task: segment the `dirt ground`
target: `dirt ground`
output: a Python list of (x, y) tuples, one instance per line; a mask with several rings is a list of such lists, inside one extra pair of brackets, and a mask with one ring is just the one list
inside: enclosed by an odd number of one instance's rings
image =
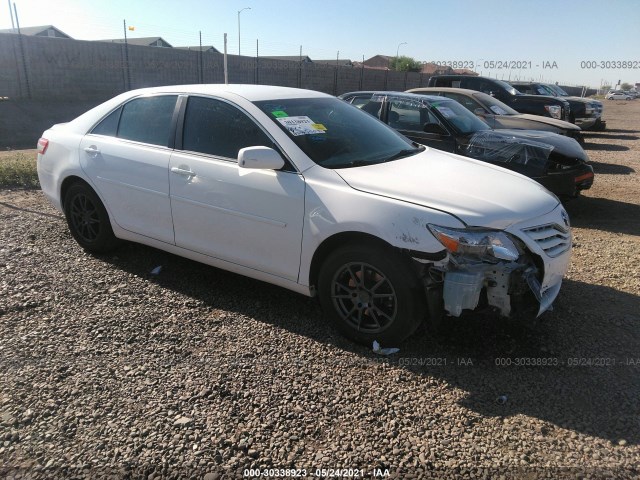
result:
[[(640, 466), (640, 101), (605, 101), (606, 132), (586, 133), (586, 147), (596, 174), (594, 186), (580, 198), (568, 202), (574, 237), (572, 264), (552, 312), (546, 313), (535, 328), (497, 320), (467, 318), (455, 322), (447, 335), (434, 338), (421, 331), (402, 345), (399, 354), (382, 360), (367, 349), (344, 340), (324, 320), (314, 300), (138, 245), (126, 245), (112, 255), (97, 257), (85, 254), (72, 240), (63, 218), (38, 191), (0, 190), (0, 410), (0, 473), (30, 473), (32, 478), (77, 477), (93, 478), (111, 473), (177, 477), (242, 478), (245, 468), (299, 468), (321, 477), (321, 468), (363, 469), (360, 477), (370, 478), (379, 467), (395, 478), (639, 478)], [(164, 267), (158, 277), (148, 274), (157, 265)]]

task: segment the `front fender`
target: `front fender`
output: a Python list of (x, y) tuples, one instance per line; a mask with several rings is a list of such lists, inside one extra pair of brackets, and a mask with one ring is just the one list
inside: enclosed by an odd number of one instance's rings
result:
[(298, 281), (303, 285), (310, 286), (310, 274), (314, 253), (325, 240), (342, 233), (361, 233), (375, 237), (392, 246), (405, 250), (434, 254), (442, 251), (443, 247), (426, 228), (429, 223), (458, 228), (465, 227), (462, 223), (451, 215), (419, 205), (356, 190), (350, 187), (334, 171), (318, 168), (311, 179), (307, 178), (307, 185), (305, 195), (305, 216), (303, 231), (300, 272)]

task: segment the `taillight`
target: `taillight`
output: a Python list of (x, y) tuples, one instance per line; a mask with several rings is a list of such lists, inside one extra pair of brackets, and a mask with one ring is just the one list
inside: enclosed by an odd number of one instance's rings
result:
[(593, 172), (589, 172), (574, 178), (575, 183), (578, 183), (585, 180), (591, 179), (594, 177), (594, 173)]
[(49, 142), (48, 140), (44, 138), (40, 138), (38, 141), (37, 146), (37, 153), (40, 154), (45, 154), (46, 151), (48, 147)]

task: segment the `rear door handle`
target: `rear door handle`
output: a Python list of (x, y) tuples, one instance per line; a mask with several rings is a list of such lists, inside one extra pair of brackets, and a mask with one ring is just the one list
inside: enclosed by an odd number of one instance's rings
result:
[(196, 175), (193, 171), (177, 167), (172, 167), (171, 170), (172, 173), (184, 176), (191, 177), (195, 177)]

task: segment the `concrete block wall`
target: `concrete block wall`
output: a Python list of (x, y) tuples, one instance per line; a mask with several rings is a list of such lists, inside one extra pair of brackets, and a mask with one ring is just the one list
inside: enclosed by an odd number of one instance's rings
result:
[[(43, 129), (52, 124), (70, 120), (73, 116), (126, 90), (162, 85), (224, 82), (224, 55), (168, 48), (148, 47), (116, 43), (18, 35), (0, 33), (0, 97), (9, 97), (0, 110), (0, 146), (13, 148), (34, 145)], [(400, 90), (426, 84), (427, 80), (417, 73), (397, 72), (291, 61), (227, 55), (229, 83), (273, 85), (304, 88), (336, 95), (357, 90)], [(17, 115), (25, 117), (22, 122), (12, 118)], [(71, 108), (76, 105), (81, 106), (82, 110)]]

